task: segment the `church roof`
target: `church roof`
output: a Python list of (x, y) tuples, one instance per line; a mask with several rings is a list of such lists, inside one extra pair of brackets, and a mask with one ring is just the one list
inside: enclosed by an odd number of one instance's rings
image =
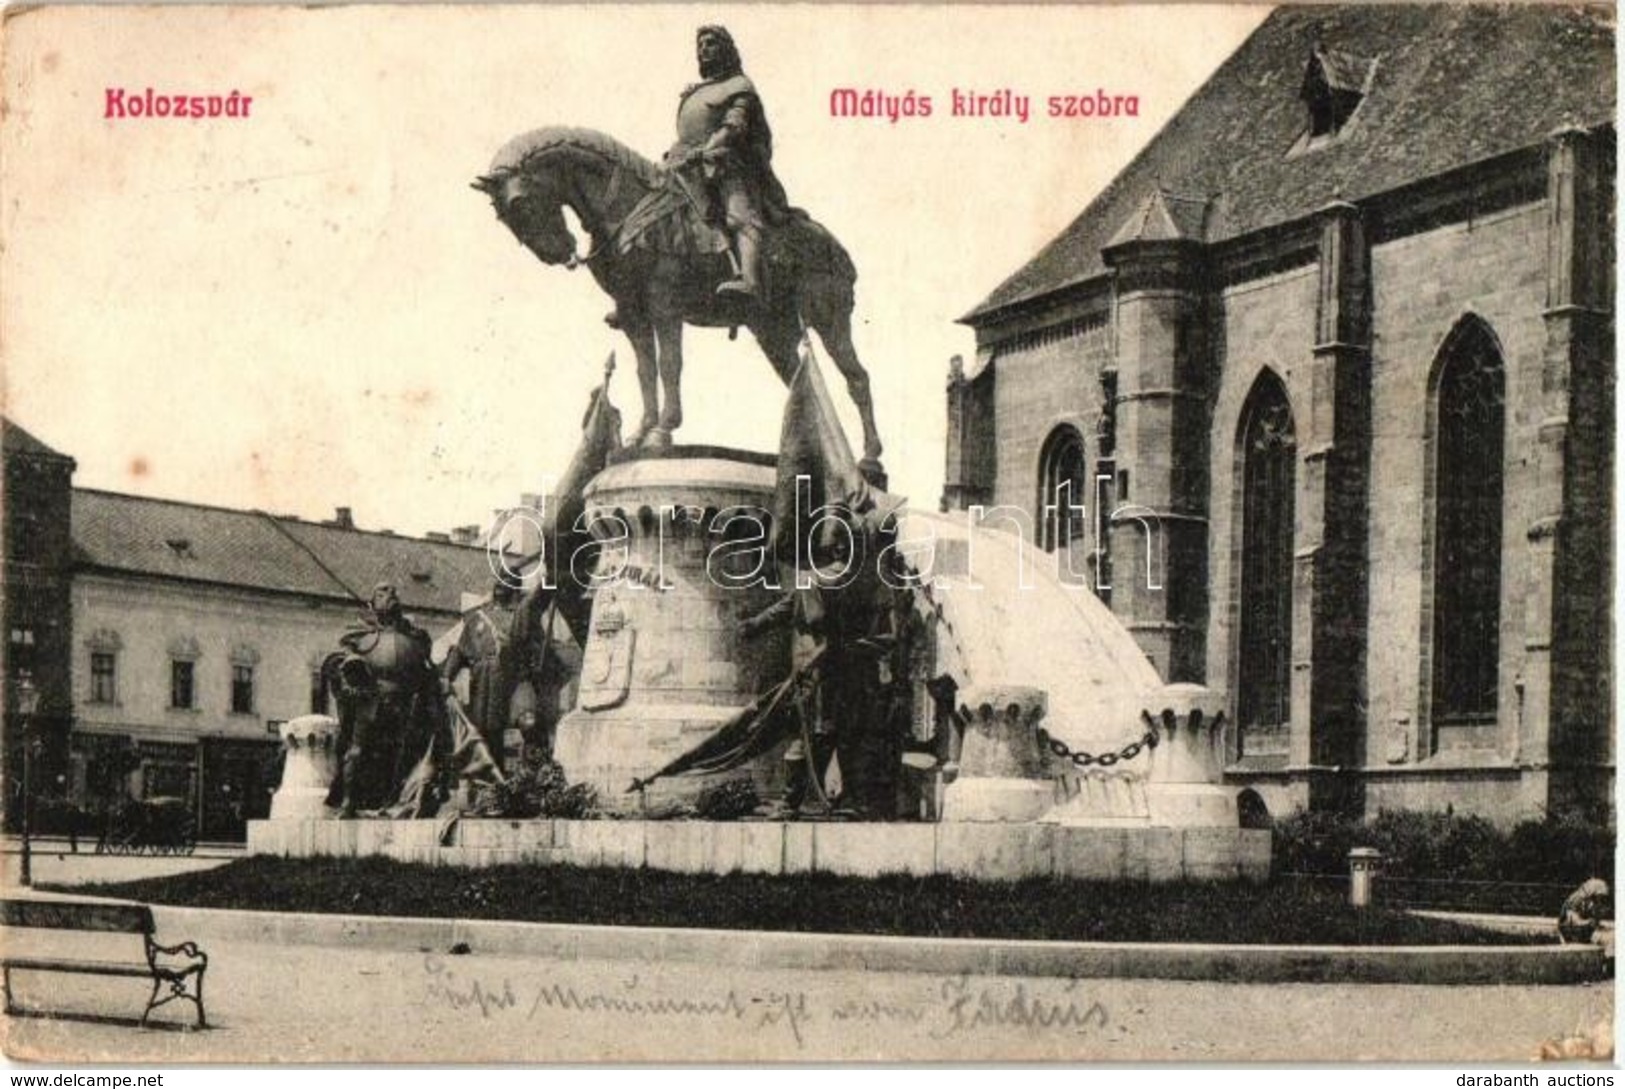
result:
[(254, 511), (214, 507), (76, 487), (72, 499), (72, 537), (78, 565), (103, 572), (221, 585), (263, 592), (345, 600), (365, 599), (376, 582), (394, 582), (406, 610), (459, 613), (464, 594), (488, 592), (493, 577), (483, 548), (320, 524)]
[[(1142, 227), (1168, 231), (1154, 205), (1159, 196), (1172, 213), (1168, 193), (1211, 202), (1200, 237), (1171, 215), (1180, 235), (1218, 242), (1305, 217), (1334, 200), (1356, 201), (1542, 142), (1561, 127), (1611, 125), (1616, 110), (1615, 51), (1611, 9), (1531, 5), (1405, 4), (1291, 7), (1275, 11), (1073, 222), (962, 320), (975, 325), (997, 312), (1105, 274), (1101, 250), (1141, 218)], [(1301, 93), (1311, 64), (1334, 90), (1363, 94), (1357, 110), (1335, 138), (1303, 150), (1308, 117)]]

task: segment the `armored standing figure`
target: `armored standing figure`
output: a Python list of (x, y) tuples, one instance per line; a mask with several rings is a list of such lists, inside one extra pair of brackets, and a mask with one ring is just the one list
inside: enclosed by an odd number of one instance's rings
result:
[(467, 668), (470, 678), (467, 716), (479, 730), (493, 758), (501, 765), (505, 730), (514, 726), (526, 732), (528, 741), (550, 752), (551, 730), (558, 716), (557, 707), (561, 687), (567, 682), (563, 665), (552, 650), (547, 611), (551, 608), (555, 593), (543, 585), (521, 595), (520, 589), (499, 578), (493, 586), (491, 602), (468, 616), (459, 639), (449, 652), (442, 671), (448, 686)]
[(469, 697), (464, 705), (470, 720), (480, 732), (494, 760), (502, 763), (503, 735), (510, 721), (510, 702), (518, 682), (517, 655), (512, 643), (516, 621), (515, 604), (519, 596), (518, 588), (499, 578), (493, 585), (490, 602), (466, 616), (460, 638), (449, 650), (442, 672), (449, 687), (465, 669), (469, 672)]
[(763, 107), (752, 82), (743, 72), (740, 56), (728, 31), (721, 26), (704, 26), (697, 33), (697, 56), (701, 81), (683, 90), (677, 114), (677, 142), (665, 157), (666, 165), (680, 174), (690, 191), (700, 199), (705, 218), (724, 227), (733, 245), (739, 276), (718, 287), (718, 293), (754, 300), (761, 294), (763, 233), (769, 223), (783, 219), (789, 202), (771, 167), (772, 138)]
[(864, 820), (890, 820), (896, 817), (897, 786), (905, 737), (909, 727), (904, 639), (907, 610), (905, 593), (888, 584), (880, 575), (878, 550), (871, 549), (849, 583), (828, 596), (827, 626), (830, 653), (823, 664), (825, 713), (836, 723), (836, 745), (843, 781), (842, 807)]
[[(757, 614), (743, 619), (738, 632), (742, 640), (753, 640), (766, 630), (788, 626), (790, 633), (790, 665), (793, 674), (806, 674), (809, 680), (796, 694), (794, 703), (798, 732), (781, 757), (785, 765), (785, 793), (768, 815), (776, 819), (791, 819), (800, 816), (811, 792), (819, 803), (825, 802), (823, 784), (836, 748), (835, 722), (825, 712), (817, 670), (828, 648), (825, 596), (829, 592), (817, 585), (795, 588)], [(794, 587), (794, 568), (787, 568), (787, 578)]]
[(440, 719), (441, 679), (431, 663), (431, 638), (404, 615), (397, 591), (390, 583), (377, 584), (359, 626), (340, 637), (341, 650), (328, 658), (323, 667), (338, 696), (340, 731), (337, 745), (338, 771), (327, 802), (339, 809), (340, 818), (354, 818), (358, 812), (392, 804), (411, 769), (427, 749)]
[(798, 586), (772, 605), (741, 623), (740, 635), (749, 640), (770, 627), (790, 627), (792, 668), (817, 678), (797, 699), (802, 734), (786, 749), (786, 793), (774, 816), (795, 817), (823, 781), (832, 756), (839, 760), (842, 786), (838, 812), (865, 820), (889, 820), (895, 818), (897, 786), (904, 740), (910, 726), (907, 666), (908, 596), (881, 576), (882, 546), (891, 540), (860, 522), (854, 531), (866, 535), (868, 547), (852, 558), (838, 541), (814, 558), (817, 576), (809, 587)]
[(513, 633), (513, 649), (516, 659), (516, 684), (508, 704), (510, 723), (521, 731), (528, 749), (539, 751), (551, 761), (557, 724), (561, 716), (561, 698), (579, 668), (561, 657), (558, 641), (568, 635), (568, 625), (559, 608), (559, 594), (543, 581), (525, 593), (519, 601)]

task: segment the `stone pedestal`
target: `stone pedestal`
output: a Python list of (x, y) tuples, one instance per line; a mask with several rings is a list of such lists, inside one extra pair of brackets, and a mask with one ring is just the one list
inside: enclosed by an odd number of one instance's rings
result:
[(1154, 706), (1142, 713), (1143, 721), (1157, 736), (1158, 744), (1151, 752), (1147, 790), (1151, 823), (1158, 825), (1238, 827), (1239, 823), (1235, 789), (1223, 786), (1224, 744), (1224, 695), (1197, 684), (1168, 684), (1156, 694)]
[(275, 820), (330, 817), (335, 812), (325, 804), (336, 770), (335, 747), (339, 730), (338, 720), (326, 715), (311, 714), (286, 721), (279, 731), (286, 753), (281, 783), (271, 799), (270, 818)]
[(1013, 686), (970, 687), (960, 692), (961, 710), (966, 728), (957, 769), (945, 793), (942, 816), (944, 821), (1009, 822), (1033, 822), (1055, 802), (1055, 782), (1047, 767), (1047, 756), (1037, 739), (1037, 729), (1047, 709), (1047, 694), (1041, 689)]
[(632, 814), (675, 802), (691, 802), (703, 789), (727, 778), (752, 777), (764, 798), (776, 791), (781, 773), (776, 752), (727, 775), (659, 779), (641, 793), (627, 789), (710, 736), (787, 673), (788, 627), (773, 628), (747, 641), (738, 636), (740, 622), (780, 599), (784, 591), (765, 588), (755, 576), (778, 576), (763, 551), (771, 519), (776, 473), (773, 457), (707, 447), (674, 447), (611, 465), (591, 481), (585, 491), (586, 517), (602, 547), (576, 706), (558, 725), (554, 754), (570, 780), (595, 786), (604, 808)]
[(1061, 802), (1042, 817), (1043, 822), (1072, 826), (1145, 826), (1151, 821), (1144, 771), (1115, 771), (1095, 768), (1059, 776)]

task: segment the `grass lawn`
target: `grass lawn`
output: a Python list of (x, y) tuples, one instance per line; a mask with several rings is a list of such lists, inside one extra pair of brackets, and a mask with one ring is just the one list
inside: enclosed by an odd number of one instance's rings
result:
[(252, 856), (213, 870), (161, 878), (56, 889), (170, 905), (254, 910), (651, 926), (730, 928), (841, 933), (1052, 940), (1381, 945), (1386, 944), (1545, 944), (1541, 936), (1513, 936), (1377, 907), (1356, 912), (1337, 894), (1304, 882), (1149, 885), (1038, 879), (1009, 882), (895, 875), (869, 879), (817, 874), (779, 876), (675, 874), (638, 869), (511, 865), (478, 870), (401, 863), (385, 859), (291, 859)]

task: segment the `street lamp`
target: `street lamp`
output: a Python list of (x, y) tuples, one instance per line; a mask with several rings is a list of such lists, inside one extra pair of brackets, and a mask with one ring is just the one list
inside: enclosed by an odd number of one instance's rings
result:
[(34, 751), (33, 720), (38, 702), (38, 691), (30, 676), (24, 674), (17, 679), (15, 686), (16, 706), (19, 713), (23, 742), (22, 849), (20, 883), (23, 887), (31, 886), (31, 814), (33, 797), (32, 772)]

